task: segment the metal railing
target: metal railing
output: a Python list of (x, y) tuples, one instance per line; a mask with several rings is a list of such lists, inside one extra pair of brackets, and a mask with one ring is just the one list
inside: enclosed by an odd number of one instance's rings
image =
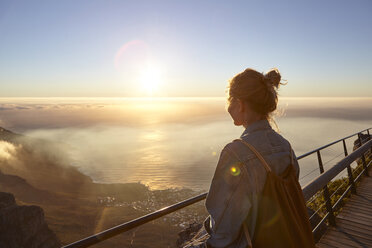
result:
[[(370, 137), (370, 131), (372, 128), (369, 128), (348, 136), (306, 153), (296, 158), (299, 160), (316, 153), (317, 155), (320, 175), (311, 182), (306, 185), (303, 189), (304, 198), (306, 202), (310, 200), (319, 191), (323, 189), (323, 194), (327, 211), (321, 220), (313, 230), (313, 233), (317, 231), (320, 226), (328, 219), (330, 225), (335, 225), (335, 218), (334, 211), (339, 205), (341, 201), (349, 191), (356, 193), (355, 183), (361, 178), (362, 174), (368, 176), (368, 169), (371, 165), (371, 161), (367, 164), (366, 162), (365, 153), (368, 152), (372, 155), (372, 140)], [(176, 211), (203, 200), (207, 197), (207, 193), (204, 193), (197, 196), (166, 207), (133, 220), (119, 225), (106, 230), (70, 244), (62, 247), (64, 248), (79, 248), (88, 247), (103, 241), (117, 235)], [(340, 173), (340, 172), (347, 168), (349, 183), (348, 187), (333, 206), (331, 202), (331, 197), (329, 194), (328, 183)], [(342, 142), (344, 151), (345, 158), (340, 161), (325, 172), (322, 160), (321, 151), (326, 148), (336, 144)], [(353, 136), (358, 136), (360, 147), (348, 155), (348, 153), (345, 140), (355, 137)], [(359, 158), (362, 158), (363, 170), (354, 178), (350, 164)], [(361, 137), (362, 132), (367, 132), (369, 141), (367, 141), (363, 144)]]
[[(368, 175), (368, 168), (371, 166), (372, 160), (367, 165), (364, 159), (362, 164), (363, 168), (361, 172), (354, 178), (350, 165), (355, 160), (360, 157), (364, 157), (366, 152), (371, 149), (372, 145), (372, 140), (368, 140), (365, 144), (361, 146), (343, 159), (337, 163), (328, 170), (324, 172), (303, 188), (303, 193), (306, 202), (312, 197), (319, 191), (323, 189), (323, 194), (327, 211), (324, 216), (318, 224), (313, 230), (313, 233), (317, 231), (327, 218), (330, 225), (335, 226), (335, 217), (334, 212), (339, 206), (344, 198), (350, 190), (354, 193), (356, 193), (355, 183), (361, 178), (362, 174)], [(328, 183), (340, 173), (340, 172), (347, 168), (348, 176), (349, 180), (347, 188), (334, 205), (332, 205), (331, 198), (329, 194), (328, 187)], [(321, 164), (321, 161), (318, 163)]]

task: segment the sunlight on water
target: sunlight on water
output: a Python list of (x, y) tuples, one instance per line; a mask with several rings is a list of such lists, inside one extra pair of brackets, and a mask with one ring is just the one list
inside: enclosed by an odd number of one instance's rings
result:
[[(158, 98), (132, 99), (124, 98), (104, 99), (100, 98), (62, 99), (10, 99), (2, 98), (0, 102), (0, 120), (2, 126), (11, 130), (25, 133), (30, 136), (51, 140), (59, 143), (65, 152), (69, 163), (99, 182), (109, 183), (142, 182), (155, 189), (175, 187), (184, 187), (200, 190), (208, 190), (220, 152), (225, 145), (241, 135), (243, 128), (234, 126), (231, 119), (226, 111), (224, 98)], [(371, 98), (331, 99), (323, 98), (319, 99), (307, 98), (302, 99), (284, 98), (280, 100), (279, 112), (282, 113), (276, 118), (281, 134), (290, 141), (297, 156), (340, 138), (372, 126), (372, 102)], [(305, 184), (318, 175), (316, 156), (311, 156), (300, 161), (300, 183)], [(326, 168), (342, 158), (342, 144), (322, 151), (323, 160)], [(234, 175), (241, 172), (233, 168), (230, 172)], [(352, 150), (352, 140), (348, 142), (348, 151)]]

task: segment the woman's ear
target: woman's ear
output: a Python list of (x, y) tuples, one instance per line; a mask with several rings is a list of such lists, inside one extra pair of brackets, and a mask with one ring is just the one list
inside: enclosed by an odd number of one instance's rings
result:
[(244, 112), (246, 107), (245, 103), (240, 99), (238, 99), (239, 112)]

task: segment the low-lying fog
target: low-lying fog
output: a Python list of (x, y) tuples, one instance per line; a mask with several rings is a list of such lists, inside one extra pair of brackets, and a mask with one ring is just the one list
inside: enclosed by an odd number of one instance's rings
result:
[[(95, 181), (108, 183), (117, 182), (141, 182), (153, 188), (187, 187), (207, 191), (221, 150), (227, 143), (240, 136), (244, 129), (233, 125), (231, 118), (226, 111), (224, 98), (158, 98), (154, 99), (104, 98), (0, 98), (0, 126), (10, 130), (34, 137), (50, 140), (58, 143), (64, 154), (63, 162), (77, 167)], [(372, 98), (280, 98), (276, 121), (282, 135), (290, 141), (297, 156), (335, 140), (367, 128), (372, 127)], [(317, 168), (317, 160), (315, 156), (300, 160), (301, 174), (301, 183), (305, 184), (318, 174), (318, 170), (308, 175), (308, 173)], [(326, 168), (343, 156), (342, 143), (322, 152)], [(7, 156), (6, 149), (0, 146), (0, 157)], [(347, 142), (349, 152), (352, 148), (353, 139)]]

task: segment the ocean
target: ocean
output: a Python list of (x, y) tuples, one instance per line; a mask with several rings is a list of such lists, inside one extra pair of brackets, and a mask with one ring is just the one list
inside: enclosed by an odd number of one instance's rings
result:
[[(235, 126), (226, 110), (226, 99), (219, 97), (206, 97), (204, 98), (0, 98), (0, 126), (15, 132), (21, 133), (32, 137), (50, 140), (59, 144), (64, 155), (66, 164), (74, 166), (97, 182), (114, 183), (140, 182), (147, 185), (152, 189), (189, 188), (198, 191), (208, 190), (221, 150), (225, 145), (241, 135), (245, 128)], [(284, 98), (279, 98), (279, 103), (275, 118), (280, 134), (290, 141), (297, 156), (341, 138), (365, 129), (372, 127), (372, 98)], [(300, 160), (300, 184), (305, 185), (319, 174), (316, 154)], [(340, 143), (321, 152), (325, 170), (343, 158), (343, 147)], [(347, 139), (347, 147), (350, 153), (354, 139)]]

